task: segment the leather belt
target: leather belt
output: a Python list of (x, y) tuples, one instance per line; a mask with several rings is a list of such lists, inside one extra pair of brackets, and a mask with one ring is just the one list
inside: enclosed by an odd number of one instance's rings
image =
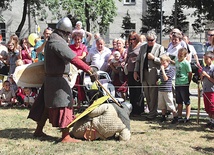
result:
[(67, 78), (70, 82), (71, 80), (70, 75), (68, 74), (49, 74), (45, 73), (45, 76), (50, 77), (62, 77)]

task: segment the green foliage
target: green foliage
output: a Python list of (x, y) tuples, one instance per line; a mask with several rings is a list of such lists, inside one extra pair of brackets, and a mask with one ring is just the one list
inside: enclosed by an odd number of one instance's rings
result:
[(204, 29), (206, 24), (205, 22), (202, 22), (206, 20), (205, 18), (199, 15), (198, 15), (193, 24), (192, 25), (193, 28), (196, 33), (201, 33), (205, 31)]
[(192, 25), (196, 33), (199, 33), (204, 32), (204, 28), (206, 24), (206, 21), (214, 21), (214, 10), (213, 12), (214, 5), (214, 1), (212, 0), (194, 0), (188, 1), (184, 0), (180, 0), (180, 3), (186, 7), (187, 8), (193, 8), (197, 9), (191, 15), (196, 17), (196, 19)]
[[(113, 19), (116, 15), (116, 11), (117, 9), (114, 0), (24, 0), (25, 4), (30, 4), (30, 11), (32, 16), (35, 17), (39, 17), (40, 20), (45, 20), (48, 16), (47, 12), (46, 7), (51, 11), (53, 15), (53, 19), (59, 19), (64, 16), (69, 16), (72, 21), (73, 25), (77, 20), (79, 20), (83, 22), (83, 26), (87, 26), (86, 27), (89, 32), (91, 29), (91, 24), (92, 22), (94, 27), (92, 29), (98, 28), (100, 33), (103, 34), (107, 31), (108, 28), (110, 23), (113, 22)], [(15, 0), (2, 0), (4, 1), (0, 1), (0, 6), (5, 9), (11, 9), (11, 5), (10, 4)], [(22, 31), (21, 30), (25, 21), (26, 15), (22, 14), (22, 20), (19, 26), (18, 31)], [(23, 12), (27, 12), (26, 8), (24, 8)], [(37, 23), (36, 18), (34, 18), (35, 22), (36, 23)]]
[(129, 12), (128, 10), (125, 17), (123, 17), (122, 26), (123, 30), (124, 28), (124, 33), (121, 34), (122, 39), (124, 36), (127, 38), (129, 34), (132, 30), (133, 28), (134, 30), (133, 25), (133, 23), (131, 23), (131, 17), (129, 13)]
[[(163, 32), (168, 33), (174, 28), (178, 28), (179, 29), (183, 32), (185, 33), (188, 29), (188, 24), (190, 23), (186, 20), (187, 19), (185, 14), (184, 16), (183, 10), (184, 6), (183, 7), (179, 1), (177, 3), (177, 18), (175, 18), (175, 4), (173, 7), (172, 13), (171, 15), (166, 17), (166, 19), (164, 23), (165, 29), (164, 27)], [(175, 25), (175, 20), (177, 20), (176, 23), (177, 21), (177, 25)]]
[(58, 19), (64, 14), (66, 14), (72, 17), (73, 21), (81, 20), (82, 21), (84, 26), (86, 26), (87, 30), (90, 31), (90, 28), (91, 24), (89, 23), (92, 23), (96, 26), (92, 27), (99, 27), (99, 30), (102, 35), (106, 32), (110, 22), (114, 22), (113, 21), (114, 16), (116, 16), (116, 10), (115, 1), (113, 0), (60, 0), (62, 1), (56, 0), (46, 0), (45, 4), (49, 9), (57, 20)]
[(196, 15), (201, 15), (205, 17), (208, 20), (214, 21), (214, 10), (213, 12), (214, 4), (214, 0), (193, 0), (189, 1), (185, 0), (180, 0), (180, 2), (188, 8), (196, 8), (196, 11), (192, 13), (194, 14), (192, 15), (198, 16)]
[(161, 23), (160, 19), (161, 17), (161, 1), (159, 0), (147, 0), (146, 2), (148, 7), (146, 12), (146, 16), (142, 15), (142, 20), (141, 18), (142, 24), (143, 25), (140, 31), (142, 33), (146, 33), (148, 30), (155, 29), (156, 32), (160, 32), (160, 27)]
[[(28, 7), (30, 4), (30, 11), (33, 17), (40, 15), (38, 14), (38, 10), (41, 10), (42, 6), (42, 3), (43, 5), (45, 0), (23, 0), (24, 3), (22, 15), (22, 18), (18, 27), (16, 31), (16, 34), (19, 36), (22, 29), (24, 25), (26, 20), (26, 16), (28, 11)], [(1, 0), (0, 3), (1, 8), (4, 10), (12, 10), (12, 8), (11, 3), (15, 0)], [(0, 21), (4, 21), (2, 14), (0, 17)]]
[(4, 22), (5, 21), (2, 15), (0, 15), (0, 22)]
[(111, 23), (113, 22), (113, 18), (117, 15), (116, 12), (117, 8), (115, 4), (114, 0), (100, 0), (100, 7), (98, 4), (98, 6), (100, 9), (100, 13), (98, 14), (101, 19), (102, 20), (98, 21), (99, 27), (99, 32), (102, 34), (104, 34), (107, 30), (110, 24)]
[(15, 0), (1, 0), (0, 3), (0, 8), (4, 10), (11, 10), (12, 8), (11, 3)]

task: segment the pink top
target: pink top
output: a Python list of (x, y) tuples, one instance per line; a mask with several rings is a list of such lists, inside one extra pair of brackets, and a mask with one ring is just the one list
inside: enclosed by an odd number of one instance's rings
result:
[(87, 55), (88, 53), (87, 47), (83, 44), (81, 43), (79, 47), (76, 47), (75, 44), (69, 45), (69, 46), (72, 50), (74, 52), (78, 55), (76, 56), (82, 56), (83, 52), (86, 52)]
[(27, 64), (32, 63), (32, 59), (28, 53), (28, 51), (24, 50), (21, 51), (21, 56), (24, 63), (25, 64)]

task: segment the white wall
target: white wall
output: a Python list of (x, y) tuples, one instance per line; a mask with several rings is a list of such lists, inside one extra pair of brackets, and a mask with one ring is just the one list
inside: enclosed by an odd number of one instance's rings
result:
[(124, 5), (124, 0), (123, 0), (120, 2), (117, 0), (115, 0), (118, 9), (117, 11), (117, 15), (114, 19), (114, 21), (111, 25), (110, 23), (110, 41), (121, 36), (119, 35), (125, 31), (121, 28), (122, 26), (123, 17), (125, 17), (128, 10), (131, 17), (131, 21), (132, 23), (136, 23), (136, 32), (140, 33), (139, 32), (141, 27), (142, 27), (142, 23), (140, 19), (142, 18), (142, 11), (144, 4), (143, 6), (144, 1), (142, 0), (136, 0), (136, 4), (134, 5)]

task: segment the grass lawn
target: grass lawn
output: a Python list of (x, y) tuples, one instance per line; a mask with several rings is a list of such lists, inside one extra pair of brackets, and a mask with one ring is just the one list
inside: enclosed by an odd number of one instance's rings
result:
[[(143, 116), (131, 118), (131, 128), (132, 136), (130, 141), (124, 142), (120, 142), (115, 140), (99, 141), (95, 141), (91, 142), (87, 141), (83, 141), (75, 144), (67, 143), (59, 143), (57, 142), (61, 136), (60, 131), (56, 128), (52, 128), (48, 121), (43, 131), (52, 137), (47, 139), (33, 137), (33, 133), (36, 126), (35, 122), (27, 118), (29, 109), (7, 108), (0, 107), (0, 114), (1, 121), (0, 126), (0, 155), (14, 155), (12, 154), (31, 155), (37, 154), (46, 155), (87, 155), (135, 155), (142, 155), (146, 154), (169, 155), (175, 154), (180, 155), (185, 154), (189, 155), (210, 154), (214, 154), (214, 130), (205, 129), (203, 125), (207, 122), (207, 117), (200, 117), (200, 124), (197, 126), (196, 116), (193, 116), (189, 124), (170, 124), (170, 121), (163, 123), (159, 123), (160, 115), (155, 121), (147, 121)], [(197, 97), (191, 97), (193, 107), (197, 108)], [(203, 104), (202, 99), (200, 104)]]

